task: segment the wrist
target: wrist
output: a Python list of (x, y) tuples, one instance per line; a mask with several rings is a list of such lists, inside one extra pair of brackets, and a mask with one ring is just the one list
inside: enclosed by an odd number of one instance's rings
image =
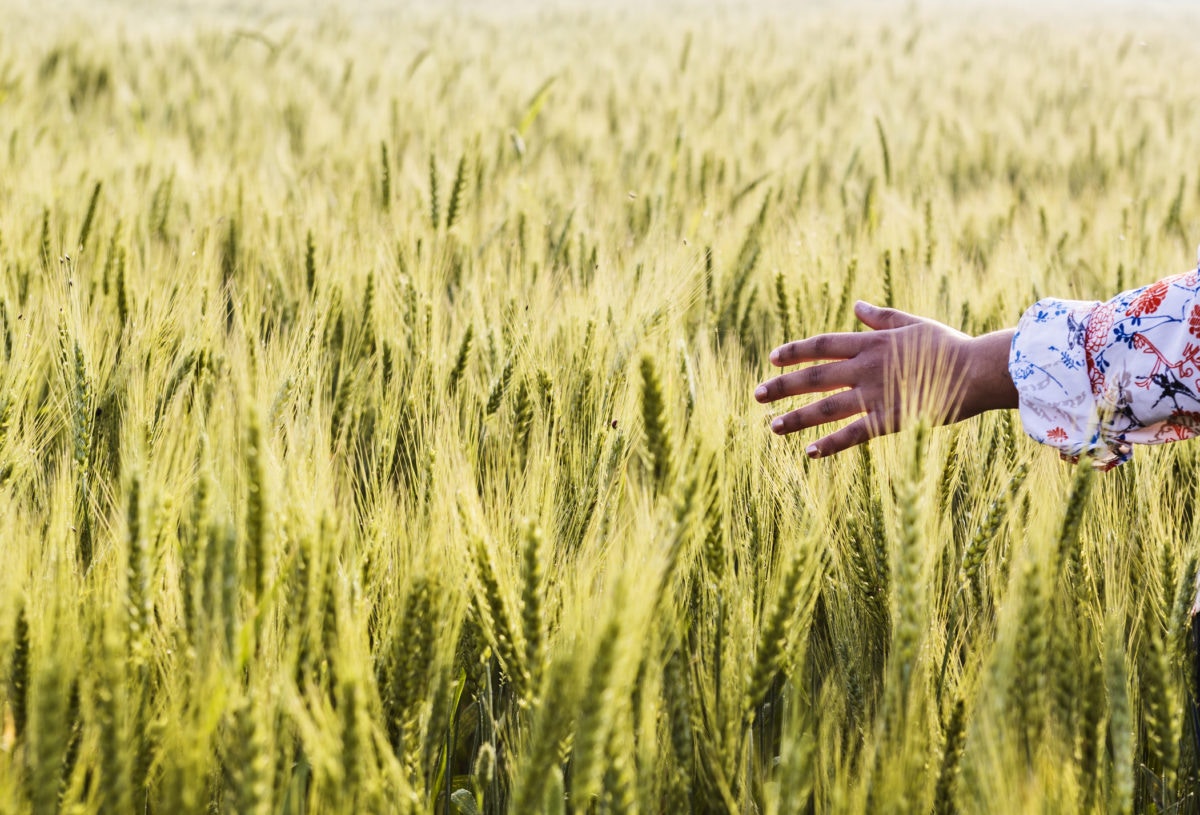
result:
[(1018, 408), (1018, 394), (1008, 369), (1009, 354), (1015, 329), (1005, 329), (970, 339), (967, 343), (965, 359), (962, 369), (962, 394), (959, 418), (966, 418), (991, 410)]

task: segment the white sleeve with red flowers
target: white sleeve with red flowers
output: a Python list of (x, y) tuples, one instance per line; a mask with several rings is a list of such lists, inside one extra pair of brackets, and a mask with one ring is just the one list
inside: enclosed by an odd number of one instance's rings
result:
[(1019, 394), (1021, 420), (1027, 433), (1036, 440), (1058, 448), (1065, 457), (1091, 456), (1098, 466), (1114, 466), (1130, 458), (1133, 443), (1162, 443), (1189, 438), (1200, 432), (1200, 268), (1121, 294), (1106, 302), (1043, 299), (1026, 311), (1018, 325), (1009, 357), (1009, 369)]

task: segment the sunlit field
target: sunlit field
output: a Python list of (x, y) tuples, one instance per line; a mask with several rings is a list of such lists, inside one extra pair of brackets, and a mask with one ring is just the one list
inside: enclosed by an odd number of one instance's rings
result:
[(0, 30), (0, 813), (1075, 813), (1200, 813), (1200, 715), (1192, 704), (1188, 619), (1200, 547), (1197, 444), (1139, 450), (1133, 463), (1106, 474), (1071, 466), (1024, 436), (1016, 413), (992, 413), (945, 429), (915, 428), (826, 460), (803, 456), (816, 431), (774, 437), (769, 412), (751, 398), (780, 342), (853, 326), (858, 297), (936, 318), (974, 334), (1012, 325), (1039, 296), (1102, 298), (1193, 266), (1200, 235), (1200, 85), (1192, 77), (1199, 17), (1182, 4), (1070, 9), (759, 3), (312, 8), (115, 4), (50, 12), (16, 2)]

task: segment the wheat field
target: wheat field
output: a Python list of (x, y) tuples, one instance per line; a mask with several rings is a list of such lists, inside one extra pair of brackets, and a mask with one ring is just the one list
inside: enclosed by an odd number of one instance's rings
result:
[(883, 3), (364, 4), (357, 7), (126, 2), (44, 9), (8, 0), (0, 51), (0, 813), (1135, 813), (1200, 813), (1200, 738), (1188, 617), (1199, 552), (1196, 445), (1146, 449), (1111, 474), (1071, 467), (1024, 437), (1015, 413), (993, 413), (941, 430), (920, 426), (824, 461), (802, 455), (813, 433), (777, 438), (751, 391), (772, 372), (766, 354), (784, 340), (853, 327), (855, 298), (896, 306), (977, 334), (1012, 324), (1041, 295), (1101, 298), (1190, 267), (1200, 232), (1200, 87), (1189, 79), (1198, 15), (1181, 4), (1016, 7)]

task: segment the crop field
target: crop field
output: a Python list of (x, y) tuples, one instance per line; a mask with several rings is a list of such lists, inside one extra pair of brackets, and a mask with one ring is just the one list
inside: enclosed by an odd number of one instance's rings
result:
[(921, 424), (826, 460), (803, 455), (815, 431), (777, 438), (752, 391), (774, 372), (767, 354), (785, 340), (854, 327), (858, 297), (942, 320), (973, 334), (1009, 326), (1042, 295), (1100, 299), (1191, 267), (1200, 235), (1200, 88), (1192, 77), (1199, 17), (1183, 4), (1018, 7), (871, 3), (364, 4), (341, 10), (292, 4), (104, 3), (48, 11), (10, 0), (0, 30), (0, 813), (133, 813), (1200, 813), (1200, 731), (1188, 621), (1200, 549), (1198, 445), (1140, 449), (1132, 463), (1105, 474), (1067, 464), (1023, 435), (1017, 413), (992, 413), (942, 429)]

